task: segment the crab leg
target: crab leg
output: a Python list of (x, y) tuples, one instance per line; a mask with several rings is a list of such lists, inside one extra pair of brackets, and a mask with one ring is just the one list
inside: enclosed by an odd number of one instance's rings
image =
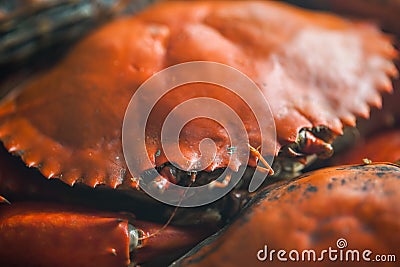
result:
[(215, 188), (213, 187), (221, 188), (225, 188), (229, 183), (230, 182), (232, 173), (230, 172), (229, 171), (222, 182), (220, 182), (216, 180), (212, 181), (209, 185), (210, 188)]
[[(253, 147), (249, 144), (248, 145), (251, 153), (252, 153), (266, 166), (270, 175), (272, 175), (274, 174), (274, 170), (272, 168), (268, 163), (257, 149)], [(259, 167), (259, 169), (263, 170), (265, 168)]]
[[(140, 221), (136, 221), (134, 224), (136, 228), (142, 229), (145, 236), (151, 236), (150, 238), (146, 238), (142, 241), (143, 243), (137, 249), (133, 251), (133, 261), (136, 263), (148, 262), (157, 258), (157, 260), (162, 260), (166, 258), (176, 258), (176, 256), (188, 250), (215, 231), (209, 229), (214, 229), (214, 227), (206, 227), (202, 228), (190, 226), (180, 227), (169, 226), (164, 229), (162, 225)], [(151, 235), (156, 232), (158, 234)]]
[(0, 195), (0, 203), (5, 203), (10, 204), (10, 202), (4, 197)]
[(317, 155), (322, 158), (328, 158), (333, 154), (333, 150), (332, 145), (317, 137), (310, 131), (309, 130), (305, 130), (300, 132), (300, 148), (301, 153), (308, 155), (316, 154)]
[[(63, 205), (38, 202), (17, 202), (10, 205), (0, 205), (0, 266), (60, 266), (64, 267), (75, 266), (87, 267), (94, 266), (127, 266), (131, 263), (141, 263), (150, 261), (160, 257), (173, 255), (184, 252), (207, 236), (209, 232), (201, 229), (169, 227), (159, 231), (162, 225), (141, 221), (131, 220), (130, 216), (117, 213), (102, 212)], [(142, 240), (141, 236), (150, 234), (158, 231), (160, 233), (150, 238)]]
[(129, 262), (129, 243), (128, 220), (115, 214), (89, 212), (55, 205), (40, 203), (21, 203), (0, 206), (0, 266), (80, 266), (84, 267), (95, 266), (127, 266)]

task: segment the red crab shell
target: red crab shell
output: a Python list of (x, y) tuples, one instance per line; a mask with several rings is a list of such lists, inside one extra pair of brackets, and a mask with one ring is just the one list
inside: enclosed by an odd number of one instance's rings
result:
[(383, 95), (383, 108), (378, 110), (376, 109), (371, 110), (371, 116), (369, 120), (364, 119), (360, 119), (358, 123), (357, 127), (362, 137), (369, 136), (376, 134), (383, 131), (395, 128), (400, 126), (400, 107), (398, 103), (400, 102), (400, 79), (395, 79), (393, 85), (395, 89), (392, 94), (387, 94)]
[[(134, 17), (119, 19), (96, 31), (77, 45), (55, 68), (28, 82), (12, 93), (0, 105), (0, 137), (9, 151), (20, 154), (28, 166), (37, 166), (46, 177), (58, 177), (70, 185), (78, 181), (92, 186), (103, 184), (113, 187), (130, 182), (121, 147), (121, 132), (123, 116), (129, 100), (139, 85), (156, 72), (174, 64), (195, 60), (214, 61), (233, 66), (253, 79), (269, 102), (273, 113), (277, 131), (278, 143), (269, 145), (276, 147), (276, 154), (281, 146), (296, 142), (300, 129), (324, 126), (335, 134), (340, 134), (344, 125), (355, 126), (356, 116), (368, 117), (370, 106), (381, 106), (380, 92), (392, 90), (390, 78), (398, 73), (391, 61), (396, 55), (390, 39), (369, 23), (353, 22), (328, 14), (314, 13), (275, 2), (168, 2), (159, 4)], [(217, 146), (217, 161), (212, 162), (206, 170), (211, 171), (217, 168), (227, 167), (229, 140), (224, 129), (203, 119), (197, 119), (186, 125), (181, 134), (180, 147), (185, 156), (196, 161), (199, 154), (199, 142), (206, 137), (212, 138)], [(193, 84), (175, 92), (175, 97), (168, 98), (160, 106), (160, 118), (171, 107), (188, 98), (205, 95), (226, 101), (232, 105), (244, 122), (250, 137), (249, 143), (256, 148), (260, 141), (260, 135), (252, 116), (248, 115), (242, 103), (233, 95), (223, 95), (220, 88)], [(167, 162), (160, 145), (158, 120), (149, 121), (147, 150), (155, 167)], [(235, 166), (228, 166), (235, 170), (248, 162), (239, 161)], [(254, 167), (256, 160), (253, 154), (248, 164)], [(138, 166), (138, 175), (145, 170), (143, 166)], [(161, 154), (156, 161), (155, 156), (161, 149)]]
[(163, 261), (167, 258), (181, 254), (207, 236), (206, 229), (187, 227), (186, 228), (169, 226), (163, 229), (163, 234), (153, 238), (144, 240), (137, 246), (137, 241), (131, 234), (132, 228), (141, 230), (144, 234), (158, 232), (163, 225), (135, 220), (130, 213), (106, 212), (75, 205), (64, 205), (59, 203), (39, 202), (26, 202), (22, 201), (10, 204), (1, 204), (0, 215), (0, 266), (61, 266), (65, 267), (76, 266), (106, 266), (110, 267), (119, 266), (134, 266), (138, 263)]
[[(186, 256), (170, 266), (210, 266), (304, 266), (306, 262), (314, 266), (380, 266), (383, 263), (362, 261), (361, 254), (364, 249), (372, 250), (371, 260), (378, 254), (399, 256), (400, 234), (400, 206), (393, 203), (398, 203), (400, 196), (399, 186), (400, 168), (395, 165), (378, 163), (369, 165), (358, 165), (338, 166), (322, 169), (305, 174), (294, 181), (260, 192), (236, 221), (216, 235), (203, 242), (195, 248)], [(289, 252), (296, 249), (301, 254), (303, 250), (316, 250), (316, 257), (320, 259), (321, 251), (330, 247), (337, 250), (332, 255), (339, 257), (334, 261), (330, 261), (326, 253), (323, 261), (278, 261), (277, 252), (282, 249), (288, 252), (280, 256), (289, 259)], [(341, 238), (347, 240), (347, 247), (343, 247), (343, 253), (351, 249), (360, 249), (360, 261), (350, 261), (340, 260), (336, 241)], [(396, 262), (384, 262), (388, 266), (397, 266)], [(267, 244), (267, 256), (263, 251)], [(257, 255), (261, 249), (259, 256), (262, 260), (258, 260)], [(269, 260), (272, 253), (273, 261)]]
[(43, 203), (36, 204), (20, 202), (9, 205), (1, 205), (0, 216), (0, 265), (5, 266), (58, 266), (71, 266), (70, 262), (74, 261), (78, 266), (93, 266), (93, 261), (97, 260), (97, 266), (127, 266), (129, 262), (129, 249), (128, 220), (121, 215), (109, 213), (101, 213), (83, 209), (67, 207)]
[[(380, 110), (372, 110), (370, 120), (361, 119), (358, 123), (357, 128), (354, 132), (354, 142), (348, 144), (344, 150), (334, 156), (331, 161), (331, 164), (355, 164), (360, 163), (364, 160), (370, 160), (373, 162), (383, 161), (388, 162), (399, 162), (400, 158), (400, 107), (398, 104), (400, 100), (400, 90), (395, 90), (394, 94), (386, 94), (383, 98), (383, 108)], [(400, 88), (400, 80), (394, 80), (394, 88), (396, 89)]]
[(351, 150), (338, 155), (335, 160), (335, 164), (355, 164), (360, 163), (364, 160), (369, 160), (373, 162), (385, 161), (386, 162), (396, 162), (400, 163), (400, 129), (394, 129), (392, 130), (387, 130), (365, 139), (366, 140), (360, 140)]

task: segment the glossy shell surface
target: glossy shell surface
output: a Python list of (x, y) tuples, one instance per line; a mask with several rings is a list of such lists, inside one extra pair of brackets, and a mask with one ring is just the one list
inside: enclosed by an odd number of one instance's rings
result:
[[(279, 261), (276, 254), (278, 250), (283, 249), (288, 253), (282, 256), (288, 259), (290, 250), (300, 251), (313, 249), (319, 259), (322, 249), (330, 248), (339, 250), (336, 241), (342, 238), (347, 242), (347, 247), (343, 245), (343, 254), (349, 249), (369, 249), (373, 252), (371, 259), (377, 254), (394, 255), (398, 258), (399, 254), (398, 248), (400, 244), (400, 223), (398, 219), (400, 215), (400, 208), (396, 204), (400, 197), (399, 189), (400, 181), (400, 166), (379, 163), (368, 165), (354, 165), (330, 167), (305, 174), (294, 181), (266, 190), (255, 197), (248, 207), (238, 219), (218, 234), (213, 236), (196, 247), (185, 257), (171, 266), (282, 266), (304, 266), (304, 261), (291, 261), (285, 262)], [(338, 260), (330, 261), (326, 253), (323, 261), (312, 262), (313, 266), (343, 266), (344, 262)], [(345, 266), (380, 266), (377, 262), (361, 261), (347, 261)], [(258, 260), (257, 254), (260, 250), (264, 251), (264, 245), (268, 245), (267, 254), (260, 252), (260, 258), (267, 257), (263, 260)], [(389, 266), (397, 266), (395, 262), (384, 262)]]
[[(155, 6), (134, 17), (116, 20), (84, 39), (53, 69), (27, 83), (7, 97), (0, 106), (0, 137), (7, 149), (20, 155), (28, 166), (37, 166), (46, 177), (58, 177), (70, 185), (78, 181), (90, 185), (105, 184), (112, 187), (131, 182), (124, 160), (121, 147), (121, 130), (124, 113), (130, 98), (141, 83), (158, 71), (173, 64), (196, 60), (214, 61), (227, 64), (240, 70), (254, 80), (270, 104), (276, 123), (278, 142), (269, 144), (276, 147), (276, 154), (282, 145), (293, 143), (297, 140), (300, 129), (321, 126), (327, 127), (335, 134), (340, 134), (344, 125), (355, 126), (356, 116), (369, 117), (369, 106), (381, 106), (380, 92), (392, 90), (390, 78), (398, 73), (391, 61), (396, 54), (389, 38), (381, 33), (372, 24), (350, 21), (331, 15), (314, 13), (274, 2), (166, 2)], [(227, 148), (229, 144), (227, 134), (220, 126), (198, 118), (186, 125), (181, 134), (180, 147), (185, 156), (194, 161), (198, 160), (198, 144), (205, 137), (213, 138), (217, 146), (217, 154), (208, 171), (227, 166), (229, 155)], [(181, 88), (160, 104), (159, 112), (160, 118), (174, 105), (187, 98), (205, 95), (233, 103), (242, 118), (250, 136), (249, 143), (256, 147), (260, 142), (260, 137), (252, 119), (234, 95), (223, 95), (216, 87), (196, 85)], [(156, 157), (160, 150), (159, 121), (157, 116), (150, 121), (148, 130), (147, 151), (154, 165), (159, 166), (168, 161), (161, 150), (161, 156)], [(233, 169), (247, 164), (239, 159)], [(138, 175), (146, 170), (138, 162)], [(256, 159), (252, 157), (249, 164), (254, 166)]]
[(21, 202), (10, 205), (2, 204), (0, 212), (0, 265), (5, 266), (71, 266), (71, 260), (77, 266), (87, 267), (92, 266), (127, 266), (129, 262), (129, 249), (128, 220), (116, 213), (102, 213), (76, 207), (71, 207), (46, 203), (30, 203)]
[(361, 163), (365, 159), (374, 162), (384, 161), (389, 162), (400, 162), (400, 129), (392, 129), (374, 135), (361, 140), (353, 147), (349, 151), (341, 153), (337, 158), (335, 162), (337, 164), (354, 164)]

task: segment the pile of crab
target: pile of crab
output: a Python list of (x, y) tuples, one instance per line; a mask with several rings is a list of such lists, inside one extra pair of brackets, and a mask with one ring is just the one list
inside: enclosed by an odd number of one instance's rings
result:
[[(39, 46), (41, 36), (22, 29), (24, 17), (35, 18), (40, 12), (65, 14), (47, 19), (56, 26), (46, 28), (40, 23), (31, 29), (49, 30), (47, 38), (60, 41), (60, 24), (76, 28), (82, 20), (73, 20), (80, 8), (94, 7), (88, 2), (62, 1), (50, 5), (45, 1), (37, 1), (37, 5), (0, 17), (5, 48), (0, 58), (4, 60), (0, 106), (0, 266), (193, 266), (233, 266), (284, 265), (287, 261), (299, 266), (307, 262), (325, 266), (386, 261), (385, 266), (395, 266), (400, 259), (400, 166), (400, 94), (398, 90), (395, 41), (398, 27), (392, 24), (392, 17), (373, 12), (374, 1), (369, 1), (368, 21), (305, 9), (274, 1), (166, 1), (150, 5), (139, 13), (114, 17), (82, 38), (48, 66), (35, 70), (23, 62), (9, 63), (19, 57), (28, 60), (22, 48)], [(148, 81), (169, 67), (194, 62), (227, 67), (251, 80), (249, 87), (232, 76), (209, 69), (197, 69), (153, 83)], [(234, 139), (236, 131), (205, 115), (225, 112), (223, 107), (229, 107), (241, 122), (247, 139), (238, 143)], [(244, 93), (263, 100), (261, 107), (248, 106), (243, 96), (217, 84), (196, 80), (196, 74), (204, 71), (214, 78), (239, 87)], [(179, 118), (193, 116), (178, 130), (178, 139), (164, 138), (163, 127), (172, 112)], [(199, 200), (202, 196), (226, 189), (230, 189), (215, 200), (193, 207), (182, 203)], [(194, 78), (194, 82), (180, 84), (158, 98), (156, 89), (171, 81)], [(213, 99), (223, 104), (218, 108), (189, 101), (201, 98)], [(383, 9), (394, 16), (400, 9), (396, 2), (389, 1)], [(260, 121), (259, 110), (267, 110), (260, 119), (270, 118), (267, 130)], [(212, 140), (212, 153), (204, 148), (204, 140)], [(29, 77), (19, 74), (18, 69), (30, 69)], [(192, 188), (203, 188), (200, 194), (188, 194)], [(356, 10), (343, 9), (354, 16), (361, 15)], [(141, 111), (152, 108), (144, 121)], [(47, 46), (39, 55), (52, 55)], [(183, 109), (177, 108), (185, 102), (194, 103)], [(170, 154), (167, 149), (176, 145), (179, 149)], [(167, 195), (174, 203), (158, 200)], [(378, 28), (379, 23), (390, 33), (384, 33)], [(20, 24), (10, 24), (13, 20), (23, 20)], [(257, 173), (265, 178), (254, 181)], [(140, 91), (140, 98), (130, 100)], [(135, 112), (127, 113), (132, 106)]]

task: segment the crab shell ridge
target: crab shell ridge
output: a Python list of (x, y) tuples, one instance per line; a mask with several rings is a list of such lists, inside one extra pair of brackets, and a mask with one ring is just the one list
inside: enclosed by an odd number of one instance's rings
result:
[[(270, 142), (276, 156), (282, 146), (296, 142), (300, 129), (323, 126), (329, 129), (334, 135), (341, 134), (345, 125), (355, 126), (356, 116), (368, 117), (370, 106), (380, 107), (381, 103), (380, 92), (390, 92), (392, 88), (390, 77), (398, 74), (391, 60), (397, 55), (389, 37), (383, 34), (373, 25), (361, 22), (353, 22), (332, 15), (312, 12), (273, 2), (182, 2), (161, 3), (133, 17), (117, 19), (93, 33), (79, 43), (56, 67), (24, 84), (3, 100), (0, 106), (0, 137), (9, 151), (19, 154), (28, 166), (36, 166), (47, 177), (58, 177), (70, 185), (78, 181), (94, 187), (100, 183), (114, 188), (124, 183), (132, 187), (136, 186), (127, 170), (121, 146), (121, 130), (124, 113), (130, 99), (140, 85), (152, 75), (169, 66), (188, 61), (211, 61), (226, 64), (243, 72), (256, 83), (270, 104), (277, 130), (277, 142)], [(217, 148), (215, 160), (207, 167), (206, 171), (228, 167), (236, 170), (241, 166), (255, 166), (257, 161), (253, 154), (247, 163), (240, 159), (229, 166), (230, 154), (226, 152), (230, 143), (226, 131), (218, 124), (200, 119), (189, 122), (181, 131), (180, 149), (185, 156), (196, 161), (200, 155), (199, 144), (206, 137), (213, 138)], [(253, 118), (234, 95), (223, 95), (218, 86), (193, 84), (177, 90), (159, 106), (160, 118), (167, 113), (171, 107), (191, 97), (208, 96), (222, 99), (237, 109), (249, 135), (249, 143), (256, 148), (262, 138)], [(159, 133), (159, 120), (149, 120), (147, 131), (147, 152), (155, 167), (175, 159), (167, 159), (161, 149)], [(138, 154), (137, 175), (145, 170)]]

